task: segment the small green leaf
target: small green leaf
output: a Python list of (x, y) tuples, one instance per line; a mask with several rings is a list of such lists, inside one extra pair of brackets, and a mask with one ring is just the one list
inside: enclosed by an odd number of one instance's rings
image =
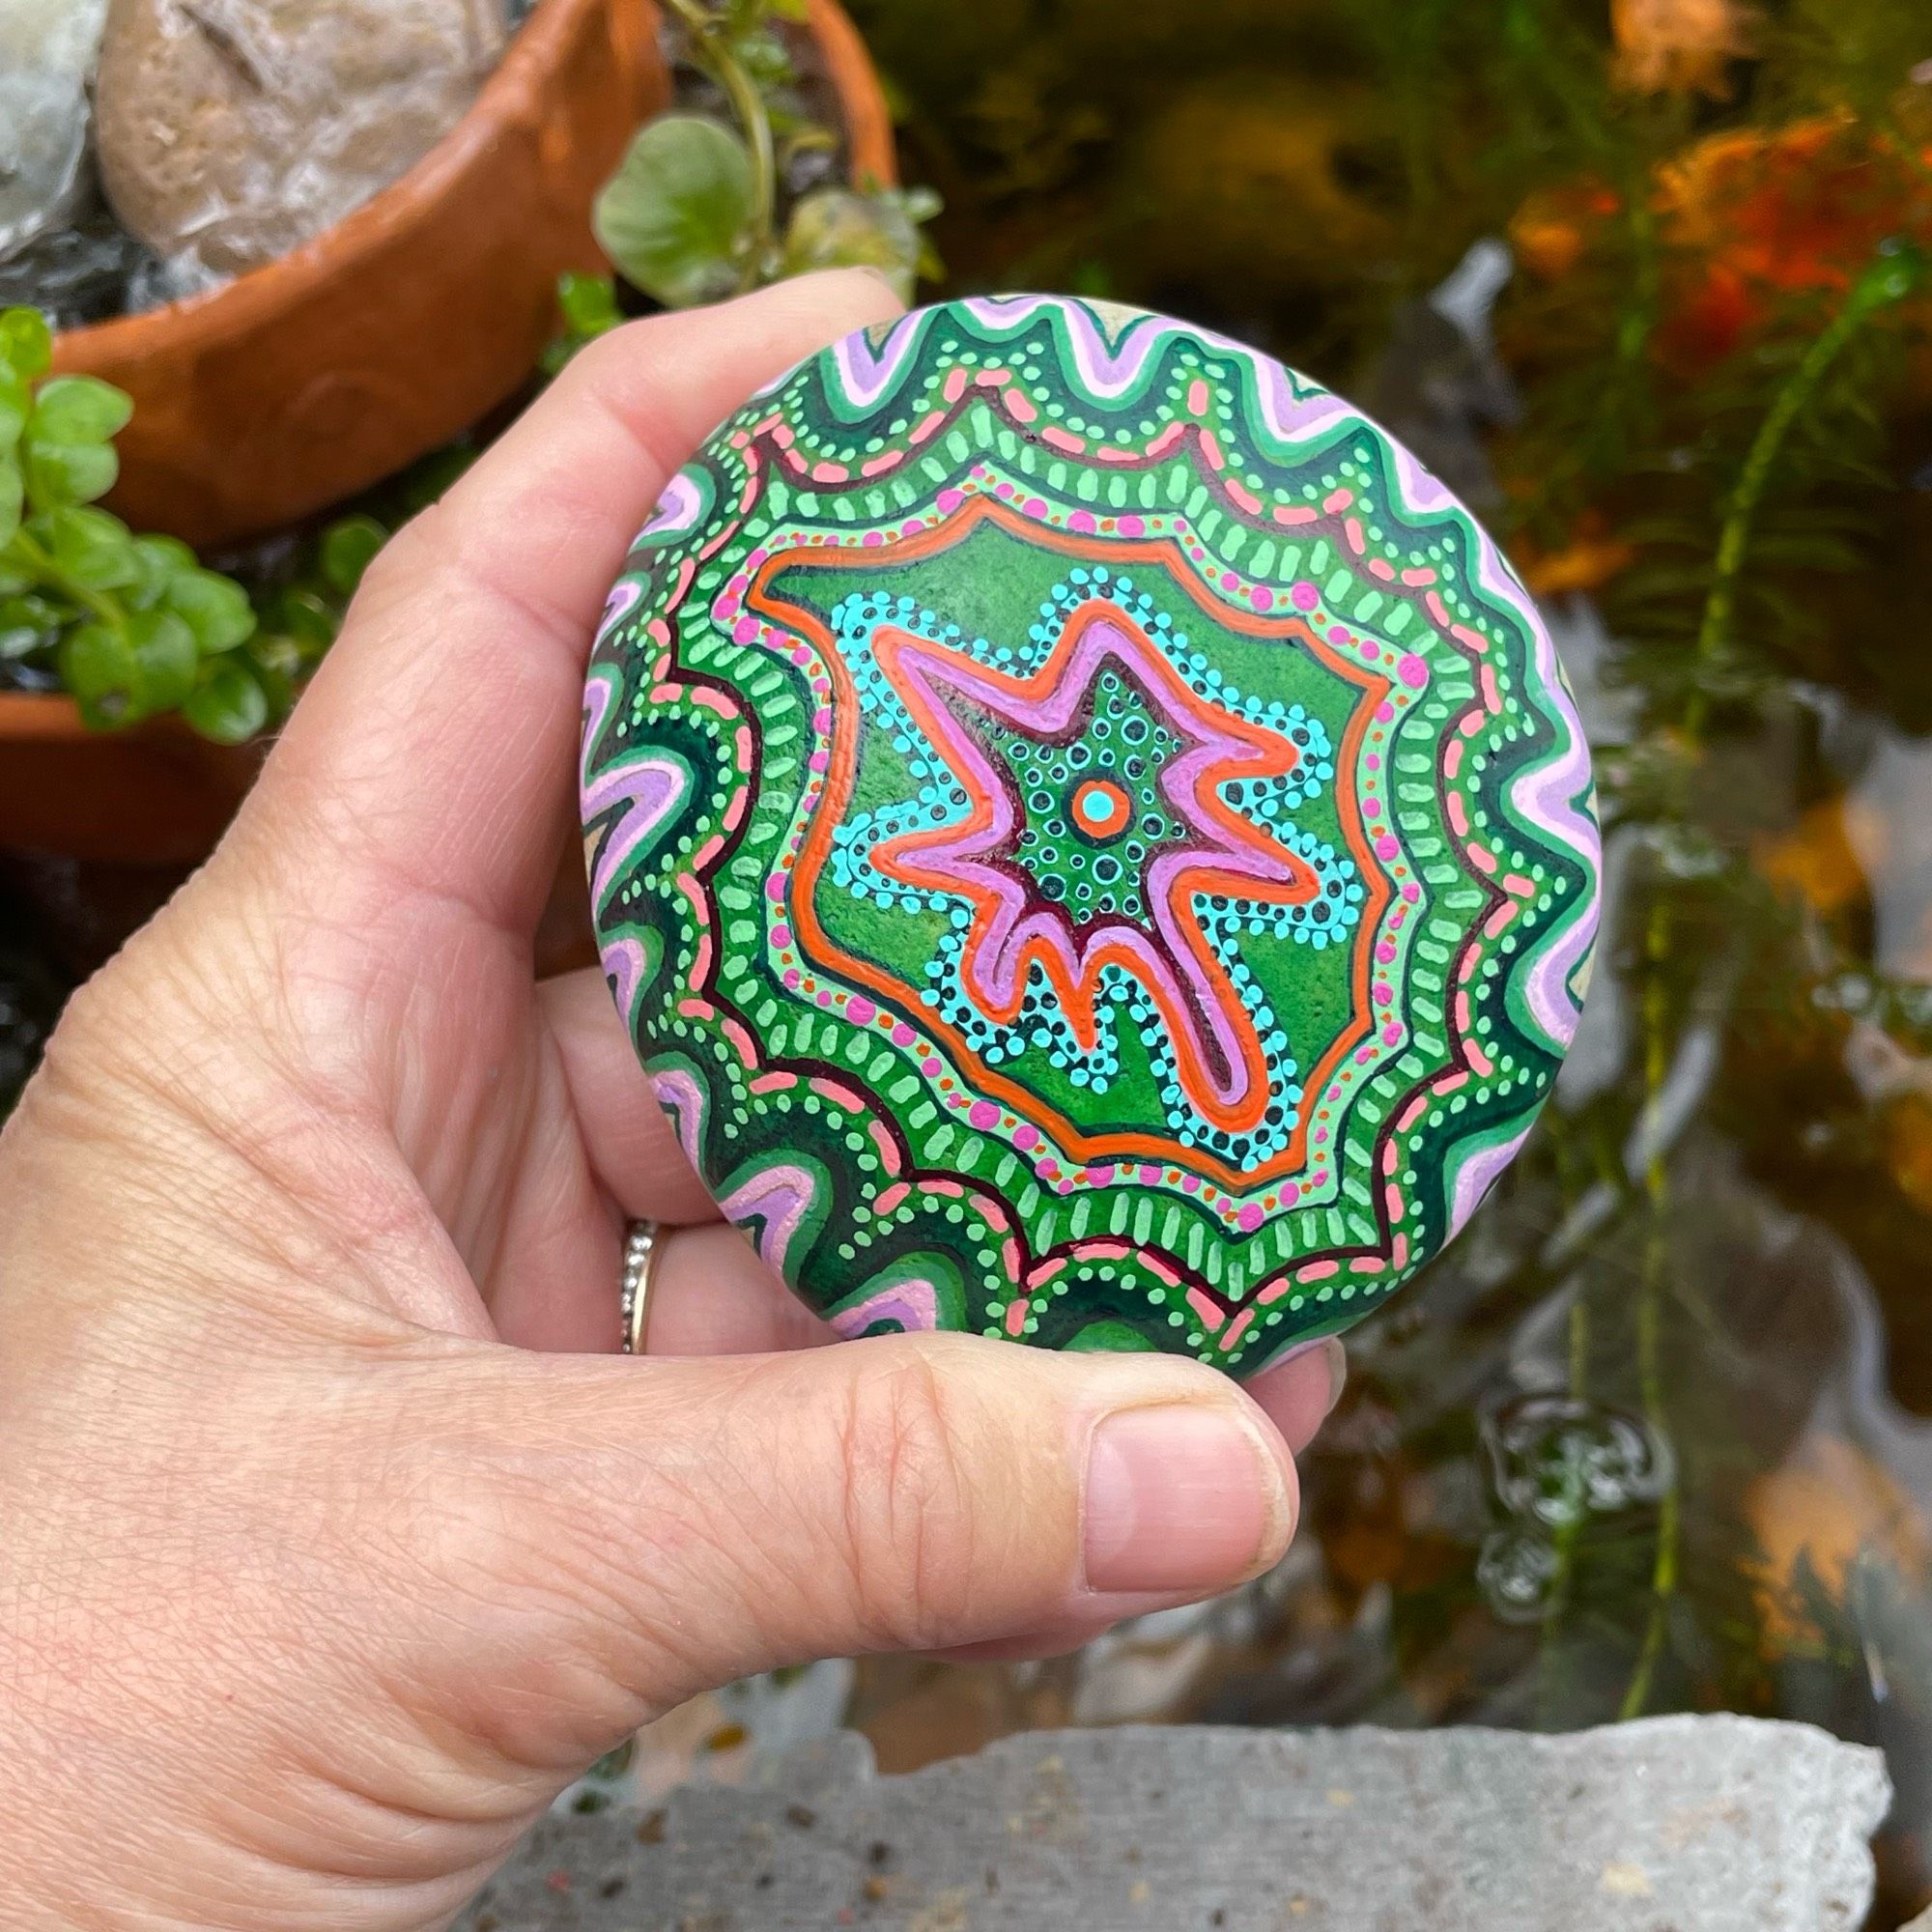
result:
[(844, 187), (827, 186), (806, 195), (795, 207), (783, 242), (782, 272), (788, 276), (829, 268), (866, 266), (882, 271), (904, 299), (911, 300), (923, 242), (920, 231), (895, 195), (864, 195)]
[(198, 661), (195, 637), (187, 622), (170, 611), (153, 611), (136, 613), (128, 619), (128, 635), (136, 664), (135, 699), (140, 717), (178, 708), (195, 688)]
[(160, 603), (173, 581), (185, 572), (198, 568), (198, 561), (192, 550), (177, 538), (151, 534), (136, 537), (131, 541), (137, 563), (137, 574), (128, 591), (128, 601), (135, 609), (150, 609)]
[(56, 377), (41, 386), (35, 399), (31, 435), (52, 445), (95, 444), (108, 442), (126, 427), (134, 412), (131, 398), (125, 392), (96, 378), (81, 376)]
[(62, 507), (35, 519), (31, 527), (48, 549), (59, 571), (83, 589), (98, 591), (117, 589), (137, 582), (141, 572), (140, 558), (127, 526), (112, 515), (93, 508)]
[(31, 426), (25, 446), (27, 493), (38, 512), (93, 502), (112, 488), (119, 475), (119, 457), (111, 444), (92, 443), (61, 444), (44, 441)]
[(33, 400), (31, 388), (26, 380), (10, 372), (4, 363), (0, 363), (0, 457), (6, 457), (16, 447), (32, 412)]
[(346, 601), (355, 595), (366, 571), (388, 540), (388, 530), (370, 517), (354, 517), (337, 522), (325, 532), (321, 546), (321, 569), (331, 590)]
[(211, 657), (235, 649), (254, 633), (258, 621), (246, 592), (235, 582), (213, 572), (194, 567), (172, 578), (163, 596), (164, 608), (186, 622), (200, 654)]
[(19, 468), (11, 461), (0, 459), (0, 547), (10, 543), (19, 528), (24, 508), (24, 485)]
[(558, 301), (565, 327), (573, 336), (588, 339), (619, 326), (623, 319), (616, 298), (612, 277), (570, 272), (559, 278)]
[(89, 623), (70, 632), (60, 651), (60, 670), (63, 682), (79, 706), (84, 720), (94, 729), (110, 729), (131, 722), (135, 716), (134, 694), (140, 671), (130, 639), (121, 630), (103, 623)]
[(0, 312), (0, 364), (17, 378), (30, 382), (45, 375), (51, 366), (52, 335), (46, 320), (37, 309), (14, 307)]
[(327, 603), (313, 591), (301, 588), (288, 590), (278, 601), (274, 614), (278, 628), (290, 638), (306, 662), (319, 658), (334, 641), (339, 629), (339, 618)]
[(181, 705), (185, 721), (200, 734), (220, 744), (241, 745), (258, 734), (267, 724), (270, 713), (269, 698), (251, 667), (242, 659), (225, 659), (213, 672)]
[(619, 270), (639, 288), (670, 307), (689, 307), (733, 293), (756, 211), (753, 164), (742, 138), (719, 123), (699, 116), (674, 115), (658, 119), (640, 129), (619, 169), (600, 194), (593, 214), (598, 241)]

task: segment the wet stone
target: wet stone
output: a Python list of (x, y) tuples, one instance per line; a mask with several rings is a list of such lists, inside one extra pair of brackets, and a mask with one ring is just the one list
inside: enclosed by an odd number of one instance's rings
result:
[(114, 0), (99, 62), (98, 143), (102, 176), (115, 212), (130, 232), (177, 267), (177, 285), (237, 273), (285, 254), (343, 217), (410, 170), (462, 118), (502, 52), (508, 28), (503, 0)]
[(88, 86), (99, 47), (108, 0), (7, 0), (0, 7), (0, 264), (39, 238), (65, 225), (86, 195), (89, 115)]

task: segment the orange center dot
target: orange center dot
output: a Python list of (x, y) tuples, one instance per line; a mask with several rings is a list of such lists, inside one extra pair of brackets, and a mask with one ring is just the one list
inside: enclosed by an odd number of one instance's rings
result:
[(1109, 838), (1124, 830), (1131, 815), (1130, 800), (1121, 786), (1108, 781), (1093, 780), (1082, 782), (1076, 789), (1070, 803), (1075, 826), (1090, 837)]

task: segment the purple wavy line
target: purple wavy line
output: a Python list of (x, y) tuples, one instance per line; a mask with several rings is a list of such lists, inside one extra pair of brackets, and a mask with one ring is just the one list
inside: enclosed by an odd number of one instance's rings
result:
[(592, 901), (601, 907), (609, 886), (640, 845), (668, 816), (686, 787), (683, 771), (673, 760), (664, 755), (646, 754), (611, 767), (582, 788), (583, 818), (588, 825), (615, 806), (621, 813), (603, 842), (591, 870)]
[(875, 348), (867, 330), (857, 331), (835, 344), (832, 352), (846, 398), (869, 410), (895, 385), (924, 327), (924, 317), (917, 311), (896, 321)]
[(1526, 1128), (1505, 1143), (1477, 1151), (1464, 1162), (1458, 1172), (1453, 1192), (1448, 1238), (1453, 1238), (1478, 1208), (1496, 1179), (1515, 1157), (1530, 1131)]
[(922, 1279), (898, 1283), (862, 1303), (832, 1316), (831, 1324), (840, 1335), (849, 1339), (860, 1335), (876, 1321), (896, 1319), (907, 1331), (933, 1331), (939, 1326), (938, 1293), (932, 1283)]
[(642, 585), (631, 579), (624, 579), (614, 585), (607, 602), (596, 635), (597, 641), (601, 642), (637, 605), (642, 594)]
[(1511, 805), (1525, 823), (1535, 827), (1559, 848), (1576, 852), (1590, 867), (1590, 895), (1553, 940), (1530, 960), (1524, 979), (1524, 995), (1530, 1013), (1559, 1049), (1567, 1049), (1580, 1021), (1580, 1009), (1571, 989), (1571, 980), (1595, 939), (1600, 917), (1601, 836), (1595, 821), (1575, 803), (1590, 785), (1590, 762), (1583, 727), (1546, 626), (1530, 604), (1526, 612), (1535, 639), (1535, 663), (1545, 696), (1565, 736), (1562, 753), (1519, 776), (1510, 788)]
[(762, 1221), (762, 1234), (756, 1244), (761, 1259), (775, 1270), (784, 1273), (791, 1245), (813, 1200), (816, 1190), (810, 1173), (794, 1165), (763, 1169), (719, 1203), (725, 1217), (738, 1226), (753, 1216)]
[(692, 527), (700, 516), (703, 506), (703, 496), (696, 479), (688, 469), (675, 473), (665, 487), (650, 517), (639, 533), (639, 541), (659, 537)]
[[(1016, 829), (1008, 794), (975, 738), (942, 699), (930, 704), (947, 754), (955, 765), (978, 771), (981, 795), (992, 801), (992, 824), (948, 848), (923, 848), (920, 863), (936, 874), (987, 888), (997, 903), (979, 953), (989, 960), (994, 1000), (1005, 1005), (1015, 996), (1022, 953), (1036, 940), (1054, 946), (1077, 973), (1087, 950), (1070, 955), (1065, 928), (1056, 914), (1027, 910), (1027, 895), (1004, 870), (978, 863), (1004, 846)], [(1235, 1104), (1245, 1093), (1238, 1033), (1167, 907), (1166, 887), (1189, 860), (1181, 853), (1157, 859), (1151, 872), (1156, 925), (1168, 950), (1165, 954), (1134, 926), (1106, 927), (1109, 944), (1122, 944), (1147, 972), (1150, 988), (1165, 994), (1171, 1007), (1193, 1009), (1216, 1041), (1225, 1076), (1214, 1088), (1222, 1104)], [(921, 665), (937, 654), (915, 641), (903, 653), (927, 688), (933, 674), (989, 709), (1013, 718), (1033, 735), (1046, 737), (1065, 729), (1104, 658), (1117, 656), (1141, 684), (1156, 692), (1159, 685), (1138, 639), (1108, 622), (1090, 624), (1057, 686), (1037, 703), (1026, 703), (975, 670), (939, 663)], [(1247, 876), (1284, 884), (1295, 875), (1285, 863), (1271, 869), (1262, 858), (1231, 848), (1198, 819), (1187, 784), (1200, 766), (1217, 760), (1253, 761), (1259, 753), (1231, 736), (1202, 741), (1192, 721), (1169, 720), (1194, 746), (1161, 775), (1162, 789), (1181, 819), (1201, 838), (1215, 838), (1215, 860)]]
[(670, 1121), (684, 1155), (694, 1169), (701, 1170), (700, 1138), (704, 1094), (696, 1080), (689, 1071), (674, 1068), (652, 1073), (650, 1079), (656, 1099)]
[(613, 999), (620, 1012), (629, 1020), (647, 963), (641, 943), (635, 938), (625, 937), (607, 941), (600, 947), (600, 954), (606, 974), (612, 982)]

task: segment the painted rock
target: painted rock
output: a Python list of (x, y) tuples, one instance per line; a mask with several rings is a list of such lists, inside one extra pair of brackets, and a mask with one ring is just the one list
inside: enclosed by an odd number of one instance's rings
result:
[(1586, 745), (1548, 636), (1527, 594), (1469, 514), (1401, 447), (1334, 394), (1233, 341), (1161, 317), (1095, 302), (1020, 296), (939, 305), (837, 345), (764, 390), (721, 429), (666, 491), (611, 597), (587, 681), (583, 804), (595, 917), (613, 994), (688, 1156), (765, 1259), (843, 1334), (948, 1327), (1062, 1348), (1165, 1348), (1247, 1375), (1297, 1341), (1345, 1327), (1415, 1273), (1461, 1227), (1526, 1136), (1575, 1030), (1595, 930), (1600, 860)]

